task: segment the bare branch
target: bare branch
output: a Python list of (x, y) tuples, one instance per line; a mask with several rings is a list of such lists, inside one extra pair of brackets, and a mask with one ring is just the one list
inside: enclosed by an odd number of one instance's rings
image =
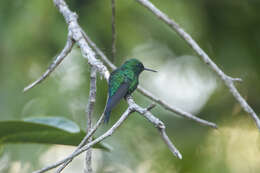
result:
[(74, 44), (74, 42), (72, 38), (70, 33), (69, 32), (65, 47), (63, 49), (61, 52), (57, 57), (52, 63), (44, 74), (38, 79), (26, 87), (24, 88), (23, 92), (25, 92), (34, 87), (38, 84), (40, 83), (49, 76), (62, 61), (71, 51)]
[(146, 109), (143, 108), (137, 105), (132, 98), (128, 98), (128, 101), (127, 99), (129, 106), (130, 106), (134, 108), (134, 110), (142, 115), (147, 119), (153, 124), (154, 124), (157, 129), (158, 129), (163, 140), (167, 145), (170, 150), (177, 158), (182, 159), (182, 155), (181, 154), (171, 141), (167, 135), (165, 131), (165, 127), (164, 123), (153, 115), (148, 110), (153, 106), (151, 106)]
[[(167, 110), (175, 113), (186, 118), (193, 120), (203, 125), (208, 126), (213, 128), (217, 128), (217, 126), (216, 124), (199, 118), (189, 113), (177, 108), (175, 108), (164, 101), (155, 96), (151, 93), (140, 86), (138, 86), (138, 91), (142, 94), (150, 99), (160, 105)], [(114, 70), (116, 69), (116, 67), (106, 56), (86, 34), (84, 34), (84, 36), (87, 41), (96, 52), (107, 65)]]
[(113, 70), (115, 70), (117, 68), (107, 57), (97, 46), (84, 31), (83, 33), (84, 37), (89, 44), (101, 58), (105, 63), (107, 65)]
[(54, 3), (59, 10), (60, 12), (63, 16), (64, 17), (69, 29), (69, 32), (71, 32), (72, 37), (78, 45), (80, 47), (83, 57), (87, 59), (89, 64), (92, 66), (96, 67), (97, 71), (103, 76), (104, 76), (107, 81), (109, 77), (109, 72), (106, 67), (107, 66), (104, 66), (102, 62), (97, 59), (96, 60), (95, 54), (86, 41), (84, 36), (84, 32), (77, 22), (77, 14), (71, 11), (64, 0), (53, 0)]
[[(88, 141), (88, 143), (92, 141), (92, 137), (94, 133), (100, 125), (103, 119), (103, 114), (97, 122), (95, 126), (92, 129), (92, 116), (96, 99), (96, 71), (95, 67), (91, 67), (90, 82), (90, 86), (89, 99), (86, 110), (87, 124), (87, 132), (85, 137), (84, 138), (73, 153), (77, 152), (80, 148), (82, 148)], [(85, 163), (85, 168), (84, 172), (87, 173), (92, 173), (91, 160), (92, 159), (91, 156), (91, 148), (86, 152)], [(69, 160), (63, 164), (56, 172), (56, 173), (60, 173), (72, 160)]]
[[(95, 132), (100, 125), (101, 125), (104, 118), (104, 114), (103, 113), (93, 128), (91, 128), (90, 132), (87, 134), (78, 146), (74, 151), (72, 154), (77, 152), (85, 145), (86, 145), (87, 142), (90, 137), (92, 137)], [(59, 173), (73, 160), (71, 159), (67, 160), (56, 172), (57, 173)], [(54, 168), (58, 166), (53, 167), (51, 166), (48, 167), (46, 167), (44, 171), (44, 169), (42, 169), (44, 173), (46, 171)]]
[(168, 25), (182, 37), (197, 54), (218, 76), (222, 79), (224, 83), (229, 89), (232, 94), (239, 103), (244, 110), (245, 111), (253, 118), (259, 130), (260, 130), (260, 121), (258, 117), (254, 111), (240, 94), (235, 87), (233, 82), (236, 81), (241, 81), (241, 79), (236, 78), (232, 78), (225, 74), (210, 58), (199, 46), (188, 33), (185, 32), (175, 21), (171, 19), (164, 13), (157, 8), (148, 0), (137, 0), (137, 1), (149, 10), (161, 20), (164, 22)]
[(57, 162), (40, 170), (33, 172), (34, 173), (42, 173), (54, 168), (55, 168), (60, 165), (69, 161), (73, 160), (73, 158), (74, 158), (83, 152), (87, 150), (93, 146), (94, 145), (102, 141), (113, 134), (118, 127), (120, 127), (120, 126), (133, 111), (134, 111), (133, 108), (129, 107), (127, 109), (122, 115), (116, 123), (107, 131), (102, 135), (91, 142), (85, 145), (85, 146), (78, 150), (74, 152), (70, 155), (64, 159)]
[(139, 86), (138, 89), (138, 91), (142, 94), (146, 96), (160, 105), (167, 110), (168, 110), (184, 117), (195, 121), (203, 125), (208, 126), (213, 128), (217, 128), (217, 126), (216, 124), (199, 118), (195, 116), (190, 113), (184, 111), (178, 108), (175, 108), (168, 104), (163, 100), (159, 99), (159, 98), (152, 95), (152, 93), (151, 93), (143, 88), (144, 87)]
[[(163, 123), (157, 118), (150, 113), (149, 110), (153, 108), (155, 106), (153, 104), (149, 106), (149, 107), (145, 109), (139, 106), (135, 103), (131, 97), (128, 97), (127, 99), (129, 106), (126, 111), (125, 111), (117, 122), (107, 131), (102, 135), (93, 141), (88, 143), (84, 146), (84, 141), (83, 140), (79, 146), (83, 146), (84, 147), (79, 148), (79, 147), (70, 155), (64, 159), (57, 162), (40, 170), (33, 172), (36, 173), (42, 173), (54, 168), (59, 167), (57, 166), (62, 165), (62, 167), (60, 167), (56, 173), (61, 172), (66, 166), (71, 161), (77, 156), (90, 148), (94, 145), (102, 141), (113, 134), (118, 127), (122, 124), (131, 113), (136, 111), (138, 112), (145, 117), (158, 128), (163, 139), (170, 149), (174, 155), (180, 159), (182, 158), (181, 154), (180, 153), (172, 143), (165, 132), (165, 127)], [(101, 122), (103, 118), (103, 114), (102, 116), (99, 120), (99, 122)], [(86, 139), (85, 142), (87, 141)]]
[(115, 4), (115, 0), (111, 0), (112, 14), (112, 62), (116, 61), (115, 60), (116, 52), (116, 28), (115, 15), (116, 11)]
[[(94, 111), (94, 107), (96, 100), (96, 71), (95, 67), (91, 67), (90, 82), (90, 86), (89, 99), (86, 110), (87, 124), (87, 132), (88, 134), (91, 130), (92, 126), (92, 115)], [(85, 160), (85, 166), (84, 173), (92, 173), (92, 151), (91, 147), (88, 151), (87, 149)], [(88, 139), (88, 143), (92, 141), (92, 136)]]

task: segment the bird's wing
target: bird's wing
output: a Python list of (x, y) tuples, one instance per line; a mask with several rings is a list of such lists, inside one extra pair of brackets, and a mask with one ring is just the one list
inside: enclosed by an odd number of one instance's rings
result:
[(119, 89), (120, 85), (124, 82), (125, 78), (124, 74), (119, 71), (120, 70), (116, 70), (112, 72), (109, 79), (109, 97), (113, 96), (118, 89)]
[(117, 71), (112, 72), (109, 81), (109, 97), (107, 102), (107, 106), (105, 106), (111, 110), (119, 101), (119, 100), (125, 96), (127, 92), (130, 85), (130, 83), (126, 76), (122, 73), (116, 70)]
[(118, 103), (122, 97), (123, 98), (126, 94), (127, 92), (129, 87), (129, 83), (125, 82), (121, 83), (120, 85), (115, 92), (114, 95), (110, 96), (109, 97), (107, 101), (107, 102), (104, 114), (105, 114), (104, 123), (108, 123), (111, 111)]
[(110, 110), (116, 105), (117, 105), (120, 100), (121, 99), (127, 94), (129, 87), (130, 86), (128, 82), (122, 82), (116, 90), (112, 96), (109, 96), (107, 103), (106, 109)]

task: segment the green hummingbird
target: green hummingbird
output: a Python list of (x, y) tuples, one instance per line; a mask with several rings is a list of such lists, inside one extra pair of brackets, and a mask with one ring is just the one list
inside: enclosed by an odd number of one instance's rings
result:
[(123, 97), (125, 98), (129, 95), (137, 88), (138, 84), (138, 80), (140, 73), (144, 71), (145, 70), (155, 72), (157, 71), (150, 69), (144, 67), (144, 66), (139, 60), (135, 59), (129, 59), (121, 66), (112, 72), (109, 78), (108, 101), (107, 99), (107, 102), (106, 107), (104, 113), (105, 114), (104, 123), (108, 123), (111, 111), (118, 103)]

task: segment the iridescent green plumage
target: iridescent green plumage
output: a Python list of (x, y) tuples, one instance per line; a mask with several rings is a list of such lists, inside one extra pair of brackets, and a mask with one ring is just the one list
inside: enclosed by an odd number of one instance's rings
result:
[(145, 70), (151, 71), (155, 71), (154, 70), (146, 69), (140, 61), (136, 59), (129, 59), (120, 67), (111, 73), (109, 80), (109, 96), (106, 107), (105, 112), (105, 118), (104, 122), (108, 122), (111, 111), (116, 104), (124, 97), (131, 94), (137, 87), (138, 85), (138, 79), (141, 72)]

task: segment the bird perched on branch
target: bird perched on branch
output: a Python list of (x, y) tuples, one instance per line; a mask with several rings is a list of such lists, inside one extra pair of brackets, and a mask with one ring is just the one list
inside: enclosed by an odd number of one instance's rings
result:
[(138, 80), (140, 73), (144, 71), (145, 70), (155, 72), (157, 71), (150, 69), (144, 67), (144, 66), (139, 60), (135, 59), (129, 59), (121, 66), (117, 69), (112, 72), (109, 78), (109, 89), (108, 94), (109, 94), (104, 114), (105, 114), (104, 123), (108, 123), (111, 111), (118, 103), (123, 97), (125, 98), (129, 95), (137, 88), (138, 84)]

